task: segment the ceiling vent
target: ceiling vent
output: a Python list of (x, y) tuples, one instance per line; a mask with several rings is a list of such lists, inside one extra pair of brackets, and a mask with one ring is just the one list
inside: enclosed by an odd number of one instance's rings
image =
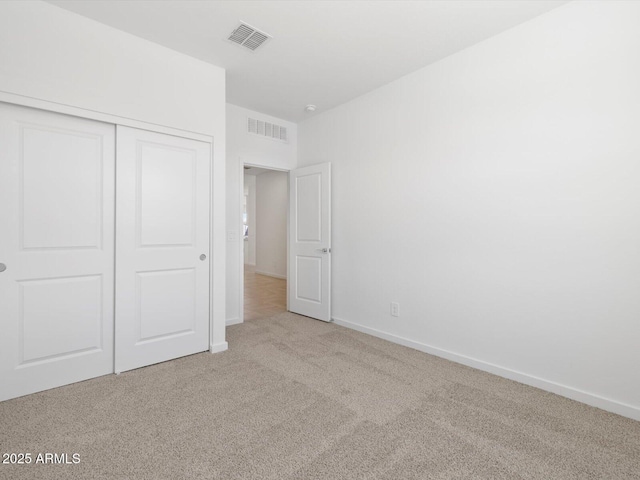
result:
[(275, 140), (287, 143), (287, 128), (273, 123), (248, 117), (247, 128), (248, 133)]
[(252, 51), (254, 51), (272, 37), (264, 32), (262, 32), (247, 24), (241, 22), (239, 26), (232, 32), (228, 38), (228, 40)]

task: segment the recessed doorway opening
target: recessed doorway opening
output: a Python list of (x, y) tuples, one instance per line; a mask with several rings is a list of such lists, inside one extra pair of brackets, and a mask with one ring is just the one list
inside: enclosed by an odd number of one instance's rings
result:
[(287, 311), (287, 223), (288, 201), (288, 172), (255, 167), (245, 166), (244, 171), (243, 206), (242, 218), (243, 224), (244, 294), (244, 321), (268, 317)]

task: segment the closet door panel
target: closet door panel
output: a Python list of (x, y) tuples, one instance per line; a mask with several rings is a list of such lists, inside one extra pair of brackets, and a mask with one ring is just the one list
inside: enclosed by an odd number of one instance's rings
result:
[(115, 126), (69, 116), (0, 103), (0, 253), (0, 314), (0, 400), (12, 398), (113, 372), (114, 224)]
[(120, 372), (207, 350), (209, 346), (209, 277), (210, 145), (203, 142), (126, 127), (117, 126), (117, 219), (116, 260), (116, 371)]

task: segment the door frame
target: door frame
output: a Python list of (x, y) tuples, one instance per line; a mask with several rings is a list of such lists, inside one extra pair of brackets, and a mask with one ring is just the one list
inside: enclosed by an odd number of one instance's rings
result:
[[(210, 210), (211, 214), (209, 248), (210, 273), (209, 278), (210, 285), (209, 316), (209, 352), (214, 353), (221, 352), (228, 349), (224, 327), (217, 329), (222, 331), (222, 338), (215, 338), (216, 325), (225, 325), (226, 312), (224, 308), (225, 298), (217, 299), (214, 292), (219, 291), (225, 292), (224, 284), (216, 285), (214, 272), (216, 271), (215, 252), (221, 248), (226, 251), (223, 244), (216, 243), (215, 231), (223, 231), (227, 229), (224, 224), (217, 225), (215, 221), (214, 188), (214, 175), (216, 175), (214, 157), (214, 137), (210, 135), (178, 129), (163, 125), (150, 123), (129, 118), (92, 110), (6, 92), (0, 90), (0, 102), (83, 118), (102, 122), (114, 125), (119, 125), (206, 142), (211, 145), (210, 161), (211, 165), (209, 182), (210, 186)], [(218, 308), (218, 316), (213, 304), (218, 301), (222, 303), (222, 308)], [(221, 260), (224, 264), (224, 255)]]
[[(238, 256), (239, 262), (239, 272), (238, 289), (239, 293), (238, 306), (238, 318), (235, 322), (227, 323), (227, 326), (244, 322), (244, 241), (242, 215), (243, 217), (244, 191), (244, 166), (265, 169), (287, 173), (287, 203), (286, 222), (287, 230), (286, 249), (287, 253), (286, 257), (287, 261), (287, 280), (288, 282), (289, 244), (289, 235), (290, 223), (289, 212), (290, 198), (289, 193), (290, 169), (273, 167), (256, 163), (244, 163), (241, 156), (238, 156), (239, 186), (239, 204), (236, 216), (239, 222), (238, 231), (238, 238), (239, 252)], [(286, 309), (289, 310), (289, 289), (287, 286)]]

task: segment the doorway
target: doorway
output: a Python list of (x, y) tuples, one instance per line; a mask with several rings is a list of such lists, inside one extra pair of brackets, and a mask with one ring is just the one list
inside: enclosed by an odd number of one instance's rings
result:
[(288, 201), (288, 172), (249, 166), (244, 166), (243, 227), (244, 291), (243, 300), (244, 320), (249, 321), (273, 316), (287, 311), (287, 223)]
[[(271, 316), (278, 312), (288, 311), (327, 322), (331, 321), (331, 163), (322, 163), (285, 171), (239, 163), (240, 197), (238, 219), (246, 223), (245, 228), (238, 228), (241, 234), (246, 233), (246, 237), (239, 242), (239, 316), (237, 322), (227, 322), (227, 326), (261, 316)], [(267, 207), (266, 197), (258, 198), (260, 187), (269, 174), (281, 174), (282, 183), (288, 185), (285, 191), (280, 190), (281, 205), (277, 212), (286, 212), (280, 217), (286, 224), (286, 239), (279, 243), (284, 259), (279, 263), (273, 260), (262, 263), (258, 247), (261, 227), (259, 210)], [(280, 283), (286, 290), (286, 309), (282, 309), (282, 299), (278, 305), (265, 298), (258, 298), (255, 288), (245, 310), (245, 242), (249, 248), (251, 223), (249, 211), (255, 203), (256, 245), (255, 266), (248, 261), (247, 273), (278, 278), (285, 281)], [(250, 189), (245, 190), (245, 178), (249, 178), (247, 185), (256, 181), (256, 197), (251, 199)], [(264, 221), (268, 231), (273, 231), (273, 221)], [(280, 265), (281, 271), (275, 274), (273, 267)], [(251, 253), (247, 253), (247, 258), (252, 258)], [(273, 213), (272, 209), (266, 208), (268, 212)]]

